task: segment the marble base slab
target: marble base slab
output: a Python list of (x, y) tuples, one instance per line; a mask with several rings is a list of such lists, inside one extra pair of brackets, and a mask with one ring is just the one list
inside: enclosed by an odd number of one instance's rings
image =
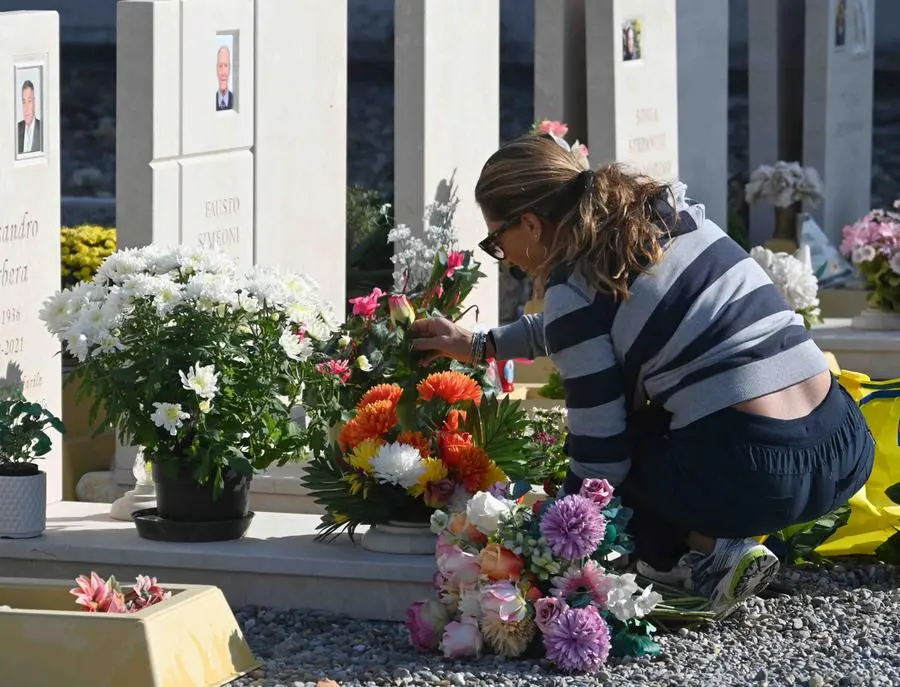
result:
[(7, 577), (70, 579), (93, 568), (126, 580), (142, 573), (175, 583), (212, 585), (220, 588), (233, 607), (251, 604), (281, 608), (311, 609), (365, 619), (401, 621), (409, 604), (432, 593), (431, 581), (436, 569), (434, 556), (390, 555), (366, 551), (358, 544), (366, 528), (358, 529), (355, 545), (345, 536), (329, 544), (314, 542), (314, 529), (320, 520), (317, 515), (257, 512), (246, 537), (237, 541), (191, 544), (156, 542), (139, 538), (132, 523), (111, 520), (107, 504), (60, 502), (48, 505), (46, 534), (32, 540), (0, 540), (0, 568)]
[(810, 333), (821, 350), (831, 352), (837, 359), (842, 369), (868, 374), (873, 380), (886, 380), (900, 378), (900, 331), (880, 330), (866, 330), (854, 328), (850, 318), (826, 319), (824, 324), (814, 326)]

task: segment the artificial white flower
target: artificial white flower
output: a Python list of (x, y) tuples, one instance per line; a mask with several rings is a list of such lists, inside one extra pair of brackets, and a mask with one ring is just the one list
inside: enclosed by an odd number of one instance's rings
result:
[(460, 584), (457, 606), (457, 611), (462, 615), (474, 618), (479, 620), (483, 617), (482, 598), (482, 594), (480, 586), (476, 584)]
[(289, 328), (285, 328), (282, 333), (279, 339), (279, 343), (287, 356), (289, 358), (296, 361), (306, 361), (313, 352), (313, 346), (311, 340), (304, 338), (302, 339), (298, 336)]
[(875, 259), (877, 252), (873, 246), (869, 245), (861, 245), (854, 247), (851, 258), (853, 263), (861, 263), (870, 261)]
[(348, 347), (351, 343), (351, 337), (345, 334), (339, 338), (338, 343), (338, 347), (342, 349)]
[(384, 483), (394, 484), (406, 489), (414, 487), (425, 470), (425, 464), (417, 448), (410, 445), (396, 442), (381, 447), (378, 453), (371, 461), (372, 472), (377, 480)]
[(801, 260), (787, 253), (775, 253), (765, 248), (758, 246), (751, 250), (750, 255), (764, 270), (778, 289), (792, 310), (799, 312), (817, 308), (819, 304), (818, 294), (818, 282), (810, 267)]
[(643, 589), (635, 583), (635, 576), (632, 572), (624, 575), (607, 574), (606, 580), (612, 585), (607, 597), (607, 608), (618, 619), (623, 622), (633, 619), (639, 619), (649, 614), (656, 605), (662, 601), (662, 596), (652, 590), (652, 584)]
[(365, 355), (361, 355), (356, 359), (355, 364), (360, 370), (364, 372), (368, 372), (373, 369), (371, 363)]
[(469, 500), (465, 510), (468, 522), (485, 535), (490, 535), (495, 533), (504, 519), (509, 515), (511, 508), (509, 503), (494, 496), (490, 492), (482, 491), (477, 493)]
[(155, 409), (151, 416), (151, 418), (155, 425), (164, 429), (174, 436), (177, 434), (177, 430), (183, 426), (183, 420), (187, 419), (191, 416), (182, 410), (181, 404), (177, 404), (154, 402), (153, 405)]
[(193, 391), (200, 397), (208, 400), (212, 400), (218, 392), (218, 384), (219, 374), (215, 369), (214, 365), (203, 366), (198, 362), (189, 369), (187, 375), (184, 371), (179, 371), (179, 375), (183, 386), (186, 390)]

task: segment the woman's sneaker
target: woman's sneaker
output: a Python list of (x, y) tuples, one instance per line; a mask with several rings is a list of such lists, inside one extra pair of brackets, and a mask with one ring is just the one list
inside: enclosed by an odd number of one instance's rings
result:
[(709, 598), (714, 609), (735, 606), (745, 599), (757, 594), (767, 586), (779, 569), (779, 560), (768, 548), (752, 539), (718, 539), (713, 553), (694, 561), (692, 568), (692, 590), (697, 594)]

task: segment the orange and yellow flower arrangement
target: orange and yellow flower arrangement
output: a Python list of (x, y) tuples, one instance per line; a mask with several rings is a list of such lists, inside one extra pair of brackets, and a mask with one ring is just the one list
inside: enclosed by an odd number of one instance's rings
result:
[[(484, 396), (482, 387), (472, 378), (458, 371), (432, 372), (414, 386), (384, 383), (373, 386), (361, 397), (351, 417), (341, 429), (328, 454), (311, 460), (307, 478), (314, 498), (327, 509), (320, 528), (320, 538), (347, 528), (351, 533), (357, 525), (396, 521), (427, 523), (434, 510), (462, 508), (471, 496), (499, 482), (506, 482), (528, 468), (516, 436), (523, 415), (506, 402)], [(492, 447), (507, 469), (492, 457)]]

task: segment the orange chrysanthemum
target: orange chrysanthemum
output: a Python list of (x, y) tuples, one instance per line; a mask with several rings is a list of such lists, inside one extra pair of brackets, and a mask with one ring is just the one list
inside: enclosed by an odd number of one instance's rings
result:
[(396, 407), (403, 392), (402, 388), (395, 384), (379, 384), (368, 390), (362, 397), (357, 405), (358, 410), (376, 401), (389, 400)]
[(431, 374), (418, 384), (417, 389), (421, 399), (425, 401), (430, 401), (436, 397), (442, 399), (451, 405), (468, 400), (474, 401), (476, 405), (480, 403), (482, 392), (480, 385), (473, 379), (461, 373), (453, 371), (448, 371)]
[(419, 452), (423, 459), (429, 458), (431, 454), (431, 446), (429, 441), (422, 432), (414, 431), (404, 431), (399, 434), (396, 441), (403, 444), (407, 444), (415, 447)]
[(498, 471), (495, 470), (496, 466), (484, 450), (472, 444), (464, 444), (455, 446), (446, 453), (449, 460), (445, 457), (445, 463), (458, 482), (471, 494), (488, 488), (497, 481)]
[(444, 430), (448, 432), (458, 432), (460, 427), (461, 422), (465, 422), (467, 418), (467, 414), (465, 410), (451, 409), (448, 413), (444, 425)]
[(354, 449), (359, 443), (366, 439), (380, 438), (396, 426), (398, 421), (394, 403), (389, 400), (380, 400), (367, 404), (359, 409), (355, 418), (351, 420), (342, 428), (338, 438), (341, 448), (345, 451)]

